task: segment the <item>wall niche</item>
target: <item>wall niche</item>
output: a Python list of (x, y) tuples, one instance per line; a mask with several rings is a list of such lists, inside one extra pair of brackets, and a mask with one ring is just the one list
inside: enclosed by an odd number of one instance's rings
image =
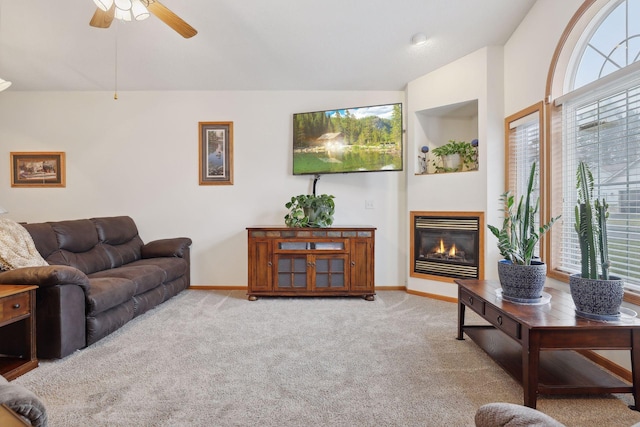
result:
[[(416, 175), (422, 175), (438, 173), (465, 172), (478, 170), (478, 99), (421, 110), (416, 112), (416, 128), (415, 133), (417, 150)], [(457, 156), (446, 154), (455, 151), (462, 153)]]

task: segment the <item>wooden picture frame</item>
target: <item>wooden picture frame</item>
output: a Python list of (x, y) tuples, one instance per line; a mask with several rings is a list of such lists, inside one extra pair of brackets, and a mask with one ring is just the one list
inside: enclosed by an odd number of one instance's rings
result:
[(199, 122), (199, 185), (233, 185), (233, 122)]
[(11, 174), (11, 187), (66, 187), (65, 166), (65, 152), (10, 152)]

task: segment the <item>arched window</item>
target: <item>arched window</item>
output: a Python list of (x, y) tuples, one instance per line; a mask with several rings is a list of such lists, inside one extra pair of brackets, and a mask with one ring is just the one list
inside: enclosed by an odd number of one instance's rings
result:
[(640, 0), (619, 0), (613, 2), (605, 9), (607, 13), (598, 21), (588, 34), (589, 38), (587, 42), (577, 48), (580, 55), (578, 66), (571, 70), (571, 90), (576, 89), (621, 69), (637, 61), (640, 57)]
[(594, 196), (605, 199), (609, 205), (608, 236), (611, 273), (623, 278), (628, 287), (640, 290), (640, 34), (640, 0), (586, 1), (577, 22), (572, 22), (565, 33), (566, 42), (552, 64), (550, 76), (555, 73), (553, 87), (549, 85), (548, 101), (550, 101), (548, 163), (550, 185), (546, 200), (554, 214), (562, 213), (562, 226), (554, 230), (549, 251), (552, 271), (560, 277), (580, 271), (580, 249), (574, 226), (574, 212), (576, 201), (576, 171), (579, 161), (585, 161), (593, 172), (595, 183)]

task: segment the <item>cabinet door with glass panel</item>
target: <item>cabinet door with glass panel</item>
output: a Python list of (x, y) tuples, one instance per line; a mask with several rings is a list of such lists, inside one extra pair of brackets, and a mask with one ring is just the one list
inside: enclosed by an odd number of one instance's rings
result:
[(275, 253), (274, 290), (284, 292), (324, 292), (347, 291), (349, 287), (349, 266), (347, 248), (347, 242), (342, 239), (333, 239), (331, 240), (285, 241), (275, 241)]

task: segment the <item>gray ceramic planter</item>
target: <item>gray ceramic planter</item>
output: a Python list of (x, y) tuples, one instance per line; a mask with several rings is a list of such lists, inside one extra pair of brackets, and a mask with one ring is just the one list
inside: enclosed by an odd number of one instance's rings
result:
[(620, 314), (620, 308), (624, 294), (624, 281), (618, 277), (610, 276), (609, 280), (594, 279), (582, 278), (580, 274), (574, 274), (570, 276), (570, 290), (576, 309), (576, 313), (581, 316), (598, 320), (615, 320), (619, 318)]
[(541, 300), (542, 295), (542, 290), (545, 284), (547, 267), (545, 263), (537, 261), (532, 261), (531, 265), (522, 265), (514, 264), (508, 260), (502, 260), (498, 262), (498, 272), (499, 278), (502, 288), (502, 297), (513, 302), (534, 303)]

